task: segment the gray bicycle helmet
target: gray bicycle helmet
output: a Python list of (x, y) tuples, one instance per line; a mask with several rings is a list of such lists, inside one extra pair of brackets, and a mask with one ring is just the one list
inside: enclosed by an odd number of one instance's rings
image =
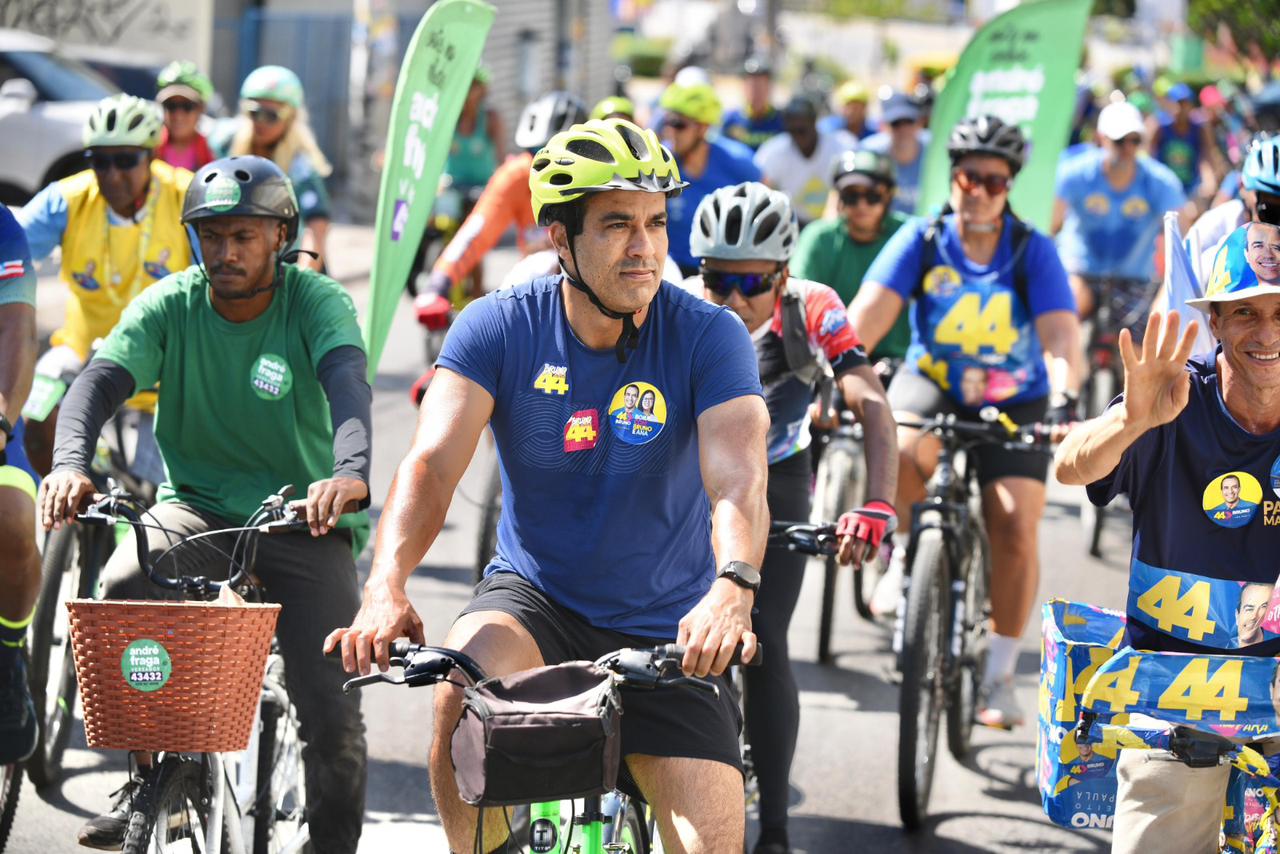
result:
[(1259, 133), (1251, 141), (1241, 168), (1241, 181), (1244, 188), (1251, 191), (1258, 191), (1280, 195), (1280, 137)]
[(841, 152), (832, 163), (831, 185), (837, 190), (845, 176), (854, 174), (863, 175), (891, 187), (896, 186), (896, 169), (890, 157), (886, 155), (865, 149), (857, 149)]
[(1014, 175), (1018, 173), (1024, 164), (1026, 141), (1018, 126), (1007, 124), (991, 114), (962, 119), (954, 126), (948, 141), (948, 153), (953, 164), (966, 155), (977, 154), (999, 156), (1008, 162)]
[(164, 120), (160, 106), (154, 102), (123, 94), (105, 97), (95, 105), (87, 120), (82, 132), (82, 139), (85, 149), (100, 146), (123, 146), (154, 149), (159, 143)]
[(229, 216), (251, 216), (276, 218), (286, 222), (288, 245), (293, 243), (299, 231), (299, 208), (290, 180), (272, 160), (254, 156), (239, 156), (221, 159), (207, 164), (195, 174), (185, 194), (181, 219), (183, 225), (190, 225), (206, 219)]
[(734, 186), (722, 187), (702, 199), (694, 215), (694, 224), (690, 238), (690, 250), (693, 257), (723, 260), (771, 260), (784, 263), (790, 258), (798, 237), (799, 226), (788, 195), (757, 182), (746, 182)]
[(519, 148), (530, 150), (541, 149), (555, 135), (587, 120), (587, 111), (584, 103), (572, 93), (556, 91), (534, 100), (525, 107), (517, 123), (514, 140)]

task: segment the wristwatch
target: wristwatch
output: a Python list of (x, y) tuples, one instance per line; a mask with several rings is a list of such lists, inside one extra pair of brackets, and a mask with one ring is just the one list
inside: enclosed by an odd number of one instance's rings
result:
[(757, 592), (761, 582), (760, 571), (749, 564), (741, 561), (731, 561), (719, 570), (717, 578), (727, 578), (741, 587)]

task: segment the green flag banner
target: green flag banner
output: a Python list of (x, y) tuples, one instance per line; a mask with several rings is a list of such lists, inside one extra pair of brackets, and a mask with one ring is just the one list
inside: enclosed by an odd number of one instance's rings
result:
[(969, 41), (936, 101), (930, 124), (932, 136), (923, 167), (917, 214), (932, 216), (948, 198), (950, 187), (950, 164), (946, 144), (953, 126), (961, 119), (988, 113), (1020, 126), (1030, 143), (1029, 155), (1011, 190), (1010, 202), (1017, 215), (1045, 231), (1050, 224), (1058, 159), (1068, 138), (1076, 100), (1076, 77), (1092, 0), (1035, 0), (1018, 6), (984, 24)]
[(400, 70), (392, 106), (375, 222), (376, 241), (372, 265), (369, 306), (365, 316), (364, 340), (368, 353), (369, 381), (374, 378), (391, 324), (435, 199), (437, 185), (452, 140), (452, 136), (495, 13), (493, 7), (478, 0), (439, 0), (428, 9), (415, 31)]

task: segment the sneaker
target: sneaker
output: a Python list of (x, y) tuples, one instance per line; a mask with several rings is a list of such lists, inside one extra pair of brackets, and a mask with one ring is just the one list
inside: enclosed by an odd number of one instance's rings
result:
[(1012, 678), (1003, 678), (980, 686), (975, 722), (985, 726), (1008, 730), (1025, 723), (1024, 714), (1017, 700)]
[(24, 760), (33, 753), (37, 745), (38, 733), (38, 718), (28, 684), (26, 663), (22, 648), (0, 646), (0, 765), (6, 765)]
[(121, 850), (135, 800), (144, 780), (139, 776), (133, 776), (119, 789), (112, 793), (113, 801), (111, 809), (107, 812), (91, 819), (83, 825), (78, 834), (78, 841), (81, 846), (102, 850)]
[(905, 574), (905, 549), (895, 548), (884, 572), (878, 579), (872, 592), (868, 606), (873, 615), (880, 617), (890, 617), (897, 613), (903, 594), (903, 582)]

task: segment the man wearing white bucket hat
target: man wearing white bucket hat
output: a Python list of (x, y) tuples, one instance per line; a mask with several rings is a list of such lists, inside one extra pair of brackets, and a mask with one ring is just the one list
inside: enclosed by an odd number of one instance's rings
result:
[[(1219, 345), (1214, 353), (1187, 361), (1198, 323), (1190, 323), (1179, 338), (1177, 314), (1151, 314), (1140, 346), (1127, 331), (1120, 332), (1125, 394), (1102, 415), (1074, 430), (1060, 446), (1054, 468), (1060, 482), (1087, 485), (1090, 499), (1100, 505), (1125, 492), (1133, 509), (1134, 544), (1130, 568), (1126, 643), (1136, 648), (1185, 653), (1275, 656), (1280, 652), (1280, 625), (1265, 621), (1245, 639), (1231, 618), (1251, 588), (1275, 584), (1275, 554), (1280, 545), (1280, 513), (1271, 508), (1280, 494), (1280, 227), (1255, 222), (1238, 228), (1220, 248), (1204, 297), (1187, 302), (1203, 312)], [(1181, 840), (1179, 851), (1216, 851), (1230, 766), (1191, 768), (1155, 751), (1121, 751), (1112, 851), (1167, 850), (1169, 838)]]

